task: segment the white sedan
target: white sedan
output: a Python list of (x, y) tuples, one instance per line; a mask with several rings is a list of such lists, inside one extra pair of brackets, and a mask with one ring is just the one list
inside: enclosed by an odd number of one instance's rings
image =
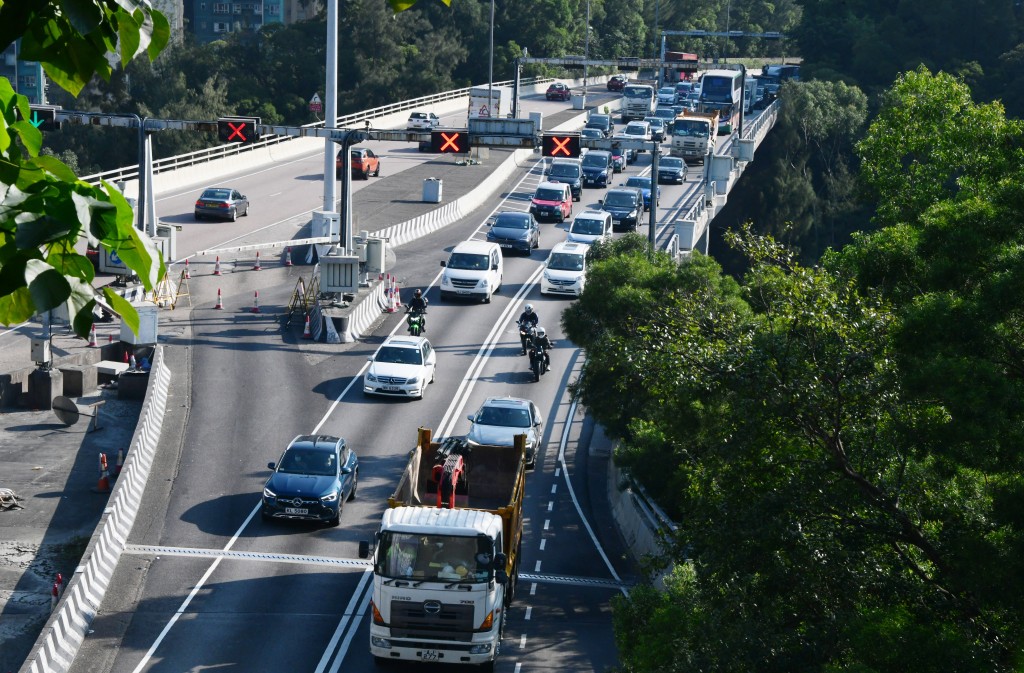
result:
[(436, 354), (426, 337), (392, 336), (384, 342), (373, 356), (369, 358), (370, 364), (363, 378), (363, 391), (365, 395), (379, 395), (422, 399), (427, 385), (434, 382), (436, 366)]

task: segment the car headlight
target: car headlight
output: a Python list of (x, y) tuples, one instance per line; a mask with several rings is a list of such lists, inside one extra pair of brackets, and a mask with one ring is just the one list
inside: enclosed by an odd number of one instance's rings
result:
[(419, 383), (419, 376), (414, 376), (414, 377), (407, 379), (407, 384), (411, 385), (415, 385)]
[(445, 287), (450, 286), (450, 280), (447, 274), (443, 274), (441, 279), (441, 283), (442, 287)]
[(543, 278), (548, 281), (552, 280), (551, 279), (551, 277), (548, 271), (544, 271), (543, 274)]
[(266, 487), (264, 487), (263, 492), (263, 496), (266, 498), (276, 498), (276, 493)]
[(371, 382), (373, 383), (377, 382), (377, 379), (373, 373), (367, 372), (365, 377), (367, 382)]
[(485, 278), (480, 280), (479, 279), (477, 287), (484, 290), (488, 289), (489, 285), (489, 280)]
[(337, 501), (338, 497), (338, 492), (333, 492), (323, 496), (320, 498), (323, 503), (329, 503)]

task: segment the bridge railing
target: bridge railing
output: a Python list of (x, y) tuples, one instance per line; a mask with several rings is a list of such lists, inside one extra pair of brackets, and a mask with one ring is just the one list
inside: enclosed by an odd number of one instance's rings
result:
[[(270, 146), (294, 140), (291, 136), (272, 135), (262, 138), (259, 142), (248, 144), (233, 143), (226, 145), (221, 145), (153, 161), (153, 174), (181, 169), (234, 155), (240, 155)], [(457, 89), (406, 100), (338, 117), (335, 126), (339, 128), (347, 127), (394, 113), (457, 99), (469, 95), (470, 87)], [(102, 179), (112, 183), (137, 179), (139, 175), (138, 164), (82, 177), (81, 179), (93, 185), (99, 185)], [(545, 83), (555, 79), (542, 77), (520, 79), (520, 86), (526, 86)], [(493, 86), (513, 86), (513, 80), (493, 82)], [(326, 123), (322, 121), (304, 125), (310, 128), (322, 127)]]

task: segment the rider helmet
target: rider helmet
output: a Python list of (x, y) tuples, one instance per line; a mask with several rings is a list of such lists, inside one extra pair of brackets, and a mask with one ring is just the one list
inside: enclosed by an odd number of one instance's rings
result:
[(420, 289), (416, 289), (414, 295), (414, 296), (418, 298), (422, 296), (422, 290)]
[(540, 338), (544, 338), (546, 335), (546, 331), (544, 327), (538, 327), (537, 330), (537, 336)]
[(528, 315), (532, 314), (534, 310), (532, 304), (527, 304), (525, 307), (525, 313)]

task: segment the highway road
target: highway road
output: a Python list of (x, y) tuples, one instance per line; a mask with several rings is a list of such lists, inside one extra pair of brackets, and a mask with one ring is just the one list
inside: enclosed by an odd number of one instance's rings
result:
[[(521, 589), (509, 615), (497, 671), (601, 671), (617, 664), (609, 600), (619, 592), (618, 581), (636, 578), (609, 516), (602, 480), (604, 459), (588, 455), (595, 428), (569, 397), (566, 386), (579, 375), (584, 355), (560, 332), (559, 317), (568, 300), (539, 296), (538, 283), (546, 251), (565, 238), (566, 225), (542, 224), (541, 248), (530, 257), (506, 258), (504, 287), (490, 304), (441, 302), (435, 289), (440, 261), (459, 240), (483, 237), (486, 216), (499, 209), (527, 210), (533, 189), (543, 179), (540, 161), (506, 181), (494, 199), (465, 220), (397, 249), (399, 268), (408, 285), (430, 288), (429, 337), (438, 353), (437, 379), (421, 402), (364, 399), (359, 386), (366, 359), (386, 336), (404, 327), (399, 315), (387, 315), (369, 340), (340, 346), (303, 341), (279, 325), (297, 276), (309, 273), (310, 267), (274, 267), (258, 273), (236, 270), (222, 278), (226, 311), (212, 311), (210, 280), (193, 280), (197, 306), (187, 317), (162, 324), (175, 385), (156, 469), (128, 547), (73, 671), (372, 671), (366, 613), (370, 580), (367, 566), (356, 558), (357, 541), (371, 538), (419, 426), (434, 427), (441, 435), (465, 433), (467, 418), (488, 395), (508, 395), (533, 398), (545, 414), (544, 443), (535, 472), (528, 473)], [(181, 224), (177, 256), (185, 258), (201, 248), (292, 238), (311, 211), (322, 208), (322, 158), (316, 156), (238, 174), (227, 181), (253, 198), (253, 214), (234, 223), (193, 222), (191, 206), (203, 186), (157, 197), (161, 220)], [(261, 522), (257, 509), (268, 468), (293, 436), (308, 433), (343, 435), (361, 458), (358, 497), (346, 505), (338, 528)], [(556, 344), (551, 370), (539, 383), (532, 383), (514, 324), (526, 300), (532, 302)], [(375, 142), (367, 145), (382, 155), (382, 178), (402, 190), (402, 170), (428, 158), (399, 145)], [(699, 171), (691, 168), (691, 181), (682, 186), (662, 186), (661, 221), (689, 200)], [(526, 106), (552, 115), (569, 105), (526, 98)], [(650, 170), (650, 156), (644, 154), (613, 182)], [(576, 209), (595, 207), (604, 190), (587, 189)], [(247, 312), (253, 289), (260, 289), (262, 313)]]

